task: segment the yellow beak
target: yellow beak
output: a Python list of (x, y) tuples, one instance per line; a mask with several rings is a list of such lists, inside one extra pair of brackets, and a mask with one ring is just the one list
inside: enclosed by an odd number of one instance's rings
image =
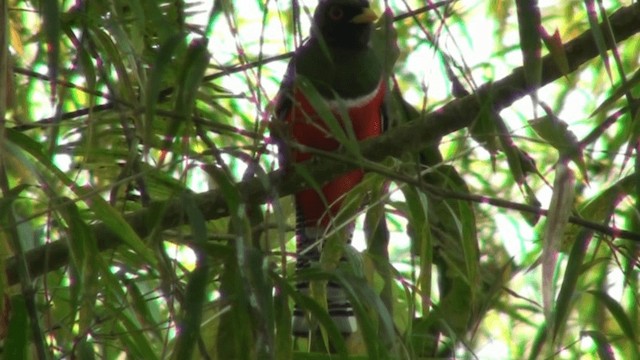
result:
[(378, 19), (378, 15), (371, 9), (367, 7), (368, 8), (363, 8), (363, 10), (361, 14), (357, 15), (351, 19), (350, 23), (360, 24), (367, 23), (371, 23)]

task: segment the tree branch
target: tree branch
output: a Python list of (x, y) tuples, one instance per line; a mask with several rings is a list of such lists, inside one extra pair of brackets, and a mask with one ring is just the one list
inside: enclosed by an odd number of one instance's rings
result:
[[(435, 143), (443, 136), (469, 126), (475, 119), (485, 104), (490, 104), (496, 111), (510, 106), (514, 101), (527, 95), (530, 91), (526, 88), (523, 68), (519, 67), (510, 75), (496, 82), (483, 85), (473, 94), (450, 102), (438, 110), (390, 130), (382, 136), (361, 142), (362, 155), (372, 161), (380, 161), (389, 156), (398, 156), (404, 153), (418, 151)], [(309, 186), (296, 172), (285, 175), (279, 170), (268, 174), (263, 178), (244, 181), (237, 184), (244, 201), (251, 203), (265, 203), (268, 199), (292, 194)], [(125, 215), (127, 221), (140, 237), (144, 238), (154, 230), (152, 212), (157, 213), (158, 207), (166, 209), (158, 225), (162, 229), (168, 229), (184, 224), (182, 201), (175, 199), (167, 201), (153, 203), (149, 208)], [(25, 255), (32, 276), (38, 276), (67, 264), (69, 259), (69, 252), (65, 241), (56, 241), (28, 251)], [(618, 9), (609, 19), (616, 42), (622, 42), (640, 31), (640, 3)], [(587, 31), (564, 45), (571, 73), (599, 54), (591, 32)], [(193, 196), (205, 218), (209, 220), (229, 216), (224, 194), (217, 190), (213, 190)], [(308, 173), (321, 184), (357, 166), (352, 163), (327, 160), (308, 167)], [(100, 250), (114, 248), (122, 243), (118, 235), (101, 222), (91, 226)], [(543, 57), (543, 67), (541, 85), (549, 84), (563, 76), (550, 55)], [(10, 284), (17, 284), (17, 259), (13, 257), (7, 260), (6, 272)]]

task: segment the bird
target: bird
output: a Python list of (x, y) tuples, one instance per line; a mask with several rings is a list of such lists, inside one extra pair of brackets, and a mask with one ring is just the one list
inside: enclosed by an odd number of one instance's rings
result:
[[(382, 62), (370, 45), (373, 28), (378, 17), (367, 0), (320, 0), (312, 18), (310, 36), (294, 53), (289, 63), (275, 102), (274, 131), (273, 136), (278, 147), (278, 155), (281, 165), (290, 172), (293, 164), (315, 159), (311, 152), (304, 151), (304, 147), (333, 152), (340, 147), (340, 143), (330, 131), (327, 123), (314, 107), (308, 93), (301, 89), (301, 81), (311, 84), (324, 103), (346, 131), (349, 126), (358, 141), (381, 135), (385, 128), (384, 103), (387, 91)], [(308, 189), (295, 193), (294, 198), (296, 213), (296, 272), (307, 268), (319, 262), (322, 245), (322, 236), (331, 225), (333, 219), (340, 209), (344, 195), (362, 181), (364, 174), (362, 169), (355, 169), (336, 178), (316, 189)], [(357, 323), (353, 309), (344, 291), (335, 283), (329, 282), (327, 286), (327, 311), (338, 329), (345, 337), (357, 331)], [(312, 330), (301, 308), (295, 307), (293, 312), (292, 331), (294, 335), (305, 336)], [(302, 281), (296, 284), (300, 292), (309, 294), (309, 283)], [(299, 147), (289, 146), (293, 142), (303, 146)]]

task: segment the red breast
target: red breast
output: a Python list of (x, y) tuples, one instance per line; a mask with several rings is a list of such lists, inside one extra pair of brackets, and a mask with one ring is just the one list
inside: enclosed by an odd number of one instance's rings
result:
[[(322, 187), (322, 191), (326, 204), (330, 205), (330, 216), (325, 216), (327, 213), (324, 201), (314, 189), (309, 189), (296, 194), (296, 201), (304, 215), (306, 226), (312, 226), (318, 224), (319, 219), (321, 225), (327, 225), (331, 217), (335, 215), (339, 209), (341, 201), (341, 197), (361, 181), (363, 174), (363, 170), (353, 170), (333, 180)], [(326, 151), (332, 151), (337, 149), (339, 145), (338, 141), (332, 137), (325, 122), (316, 113), (311, 105), (301, 92), (294, 90), (294, 103), (293, 110), (286, 116), (285, 120), (289, 126), (292, 138), (302, 145)], [(381, 110), (385, 92), (384, 82), (380, 83), (376, 90), (370, 94), (357, 99), (343, 101), (348, 107), (349, 120), (358, 141), (380, 135), (383, 130), (383, 122)], [(295, 162), (305, 161), (312, 157), (310, 153), (294, 150), (292, 156)], [(334, 116), (343, 123), (346, 119), (341, 119), (338, 111), (333, 111)], [(341, 106), (339, 102), (333, 106)]]

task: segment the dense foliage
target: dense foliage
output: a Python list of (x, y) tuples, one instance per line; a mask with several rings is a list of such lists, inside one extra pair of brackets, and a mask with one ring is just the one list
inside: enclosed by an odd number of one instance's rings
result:
[[(380, 1), (373, 6), (382, 16), (373, 44), (389, 66), (391, 129), (383, 137), (358, 144), (346, 138), (341, 151), (282, 175), (269, 133), (273, 101), (290, 54), (305, 38), (315, 1), (217, 1), (212, 2), (9, 0), (0, 4), (0, 236), (4, 276), (0, 276), (0, 337), (5, 358), (216, 358), (220, 359), (287, 358), (359, 358), (575, 358), (640, 359), (640, 178), (640, 2), (624, 1)], [(353, 246), (343, 246), (337, 230), (326, 235), (333, 255), (323, 256), (322, 267), (295, 275), (292, 192), (319, 184), (355, 166), (368, 170), (364, 182), (350, 193), (335, 228), (341, 229), (357, 219)], [(361, 332), (345, 340), (338, 334), (320, 303), (294, 290), (297, 278), (340, 282), (352, 298)], [(316, 339), (295, 339), (290, 334), (292, 304), (308, 309), (323, 326)], [(350, 259), (348, 267), (331, 266), (344, 253)]]

